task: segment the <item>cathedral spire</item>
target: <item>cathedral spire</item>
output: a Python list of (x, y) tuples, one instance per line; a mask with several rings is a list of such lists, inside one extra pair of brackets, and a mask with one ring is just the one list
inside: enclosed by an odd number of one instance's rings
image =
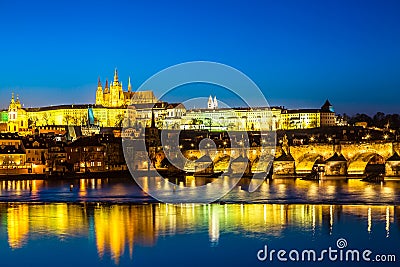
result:
[(100, 75), (98, 78), (98, 87), (102, 87), (101, 80), (100, 79)]
[(214, 106), (214, 102), (211, 95), (210, 94), (208, 101), (208, 109), (214, 109), (215, 107)]
[(11, 103), (15, 103), (14, 96), (14, 92), (12, 92), (12, 94)]
[(106, 79), (105, 88), (105, 92), (108, 93), (109, 86), (108, 83), (108, 79)]
[(117, 68), (115, 68), (114, 77), (114, 82), (118, 82), (118, 72)]
[(131, 92), (132, 91), (131, 80), (129, 76), (128, 81), (128, 92)]

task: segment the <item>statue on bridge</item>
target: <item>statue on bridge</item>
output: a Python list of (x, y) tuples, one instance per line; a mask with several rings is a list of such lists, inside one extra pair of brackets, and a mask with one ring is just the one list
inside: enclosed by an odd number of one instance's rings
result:
[(286, 134), (285, 134), (282, 141), (282, 149), (285, 154), (288, 155), (290, 154), (290, 149), (288, 139)]

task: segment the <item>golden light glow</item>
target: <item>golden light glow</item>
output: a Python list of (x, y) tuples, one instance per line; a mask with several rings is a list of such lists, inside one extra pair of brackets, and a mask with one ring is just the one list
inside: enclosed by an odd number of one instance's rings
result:
[[(52, 235), (62, 239), (78, 236), (82, 237), (95, 236), (95, 244), (100, 258), (111, 256), (115, 264), (119, 264), (121, 257), (128, 253), (132, 259), (135, 243), (144, 246), (153, 246), (158, 237), (190, 232), (195, 229), (207, 233), (211, 244), (218, 244), (221, 232), (239, 231), (247, 235), (256, 237), (260, 233), (267, 233), (272, 236), (280, 236), (286, 227), (296, 226), (313, 234), (319, 229), (323, 229), (323, 224), (332, 228), (334, 224), (335, 205), (317, 205), (239, 204), (221, 205), (217, 204), (205, 205), (182, 204), (178, 205), (157, 204), (153, 205), (94, 205), (90, 206), (73, 204), (48, 204), (44, 205), (22, 204), (0, 204), (0, 212), (8, 215), (6, 222), (9, 246), (13, 249), (21, 248), (28, 242), (30, 234)], [(377, 216), (384, 219), (386, 223), (386, 235), (389, 236), (390, 224), (393, 219), (394, 206), (364, 206), (356, 205), (352, 206), (344, 205), (339, 211), (342, 216), (354, 215), (361, 216), (362, 220), (368, 225), (368, 232), (372, 232), (372, 216)]]
[(29, 213), (28, 206), (24, 205), (18, 205), (14, 206), (9, 206), (7, 213), (7, 224), (8, 242), (9, 246), (13, 249), (20, 248), (25, 244), (27, 236), (29, 232)]
[(368, 221), (368, 226), (367, 230), (370, 234), (372, 226), (372, 219), (371, 208), (368, 208), (368, 218), (367, 223)]

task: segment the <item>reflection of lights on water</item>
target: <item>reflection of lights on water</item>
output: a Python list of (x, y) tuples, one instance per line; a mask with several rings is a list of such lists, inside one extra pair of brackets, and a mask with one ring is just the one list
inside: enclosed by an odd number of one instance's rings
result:
[(267, 216), (267, 207), (264, 203), (263, 211), (264, 209), (264, 221), (266, 224)]
[(7, 213), (7, 224), (8, 242), (9, 246), (13, 249), (17, 248), (21, 248), (25, 243), (29, 232), (29, 211), (27, 205), (19, 205), (17, 206), (8, 208)]
[(393, 188), (391, 187), (385, 186), (384, 187), (382, 183), (382, 187), (381, 192), (386, 196), (394, 196), (393, 193)]
[(316, 184), (312, 183), (309, 187), (309, 189), (307, 193), (309, 195), (307, 196), (314, 199), (318, 198), (318, 186)]
[(209, 235), (210, 241), (212, 245), (218, 245), (219, 237), (220, 233), (219, 232), (219, 214), (218, 212), (219, 210), (217, 206), (214, 206), (211, 213), (209, 215), (210, 220), (209, 223)]
[(86, 184), (84, 179), (81, 179), (80, 181), (79, 196), (86, 196)]
[[(241, 230), (247, 234), (254, 234), (255, 236), (264, 231), (275, 236), (282, 236), (282, 228), (295, 226), (309, 229), (312, 225), (312, 233), (308, 232), (309, 235), (315, 235), (318, 214), (318, 225), (329, 224), (323, 218), (328, 217), (328, 206), (322, 205), (315, 205), (245, 204), (225, 205), (213, 204), (209, 205), (183, 204), (174, 205), (157, 203), (153, 205), (125, 206), (113, 205), (109, 207), (96, 203), (94, 214), (88, 213), (81, 205), (25, 205), (1, 206), (8, 214), (6, 221), (10, 246), (20, 247), (29, 241), (30, 235), (27, 231), (34, 233), (43, 233), (57, 237), (76, 236), (87, 236), (90, 229), (89, 216), (94, 216), (93, 226), (99, 257), (103, 257), (103, 253), (109, 251), (115, 262), (127, 252), (126, 248), (128, 243), (131, 251), (134, 245), (148, 242), (152, 245), (158, 236), (171, 235), (199, 230), (203, 233), (208, 234), (210, 245), (218, 244), (221, 232)], [(337, 214), (358, 216), (364, 214), (368, 207), (369, 233), (372, 228), (372, 209), (381, 212), (377, 222), (386, 222), (386, 234), (389, 238), (390, 224), (394, 213), (393, 206), (381, 207), (350, 206), (337, 210)], [(329, 223), (333, 225), (336, 205), (329, 205)], [(347, 220), (341, 221), (340, 226), (345, 225)], [(26, 222), (29, 222), (29, 228), (26, 228)], [(385, 232), (379, 232), (383, 236)], [(26, 207), (25, 211), (22, 207)]]
[(313, 234), (315, 233), (316, 221), (316, 214), (315, 207), (316, 206), (312, 205), (312, 228)]
[(277, 187), (277, 196), (280, 197), (285, 197), (286, 195), (286, 184), (279, 184)]
[(368, 227), (367, 229), (369, 233), (371, 232), (372, 222), (371, 208), (368, 208), (368, 220), (367, 218), (368, 222)]
[(364, 190), (364, 194), (367, 198), (371, 198), (375, 195), (375, 191), (373, 190), (372, 186), (368, 186), (370, 185), (366, 186)]
[(336, 190), (336, 186), (332, 185), (328, 185), (326, 191), (327, 195), (332, 196), (335, 194)]
[(387, 233), (386, 237), (389, 237), (390, 231), (390, 211), (389, 207), (386, 207), (386, 226), (385, 228)]
[(228, 206), (226, 205), (224, 205), (224, 211), (225, 219), (225, 223), (228, 221), (226, 220), (228, 217)]

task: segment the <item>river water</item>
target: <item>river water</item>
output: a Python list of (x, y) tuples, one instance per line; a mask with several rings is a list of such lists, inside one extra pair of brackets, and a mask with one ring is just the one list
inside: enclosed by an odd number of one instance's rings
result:
[[(330, 247), (339, 251), (337, 241), (344, 240), (347, 245), (342, 250), (345, 256), (346, 249), (371, 250), (370, 260), (375, 260), (377, 256), (387, 259), (394, 255), (400, 260), (400, 228), (399, 183), (368, 184), (357, 180), (319, 182), (296, 180), (281, 180), (267, 181), (253, 194), (236, 187), (222, 199), (224, 204), (197, 205), (193, 204), (171, 205), (158, 203), (141, 191), (130, 179), (91, 179), (56, 181), (0, 181), (0, 266), (269, 266), (301, 266), (306, 265), (319, 266), (321, 262), (300, 262), (290, 259), (284, 263), (276, 258), (261, 261), (256, 257), (261, 249), (263, 256), (266, 245), (268, 253), (272, 250), (314, 250), (318, 253)], [(324, 257), (323, 265), (364, 266), (398, 266), (398, 262), (388, 262), (344, 261), (339, 258), (334, 261)]]

